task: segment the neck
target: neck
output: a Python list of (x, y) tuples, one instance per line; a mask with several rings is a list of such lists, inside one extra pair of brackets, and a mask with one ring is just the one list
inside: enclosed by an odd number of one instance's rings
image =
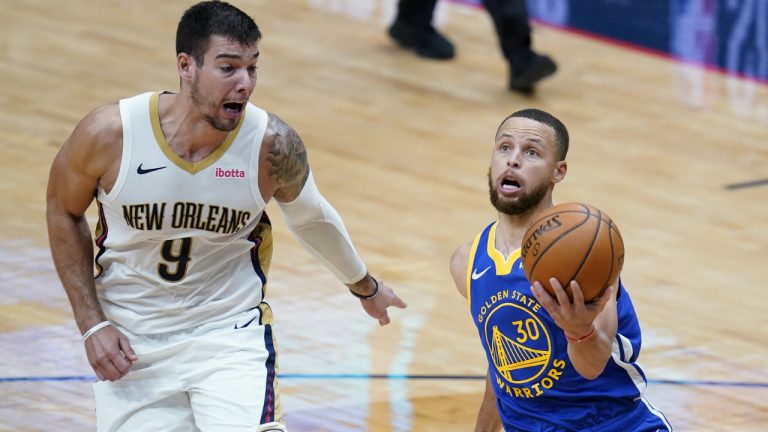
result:
[(160, 96), (158, 109), (161, 127), (166, 140), (173, 151), (182, 158), (194, 162), (199, 161), (214, 151), (226, 138), (228, 133), (216, 129), (210, 125), (200, 112), (196, 105), (192, 103), (190, 96), (183, 91), (179, 94), (166, 94)]
[(523, 237), (530, 224), (535, 221), (539, 213), (553, 206), (551, 196), (548, 195), (543, 199), (534, 207), (522, 213), (513, 215), (500, 212), (498, 214), (498, 224), (496, 230), (495, 246), (500, 251), (507, 255), (513, 251), (521, 247)]

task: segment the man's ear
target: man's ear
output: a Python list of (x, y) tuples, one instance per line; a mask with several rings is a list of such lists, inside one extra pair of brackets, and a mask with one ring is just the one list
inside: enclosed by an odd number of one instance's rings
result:
[(194, 73), (193, 70), (195, 67), (195, 62), (192, 57), (185, 53), (179, 53), (177, 56), (177, 69), (179, 73), (180, 78), (184, 81), (191, 81)]
[(556, 166), (553, 172), (553, 182), (558, 183), (564, 179), (567, 173), (567, 161), (563, 160), (557, 162)]

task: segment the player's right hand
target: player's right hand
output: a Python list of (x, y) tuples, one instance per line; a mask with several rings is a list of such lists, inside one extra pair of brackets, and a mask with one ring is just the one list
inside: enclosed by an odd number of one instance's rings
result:
[(593, 326), (596, 318), (603, 310), (617, 288), (616, 284), (610, 285), (600, 297), (592, 302), (585, 302), (581, 288), (575, 280), (571, 282), (570, 286), (573, 294), (573, 301), (571, 302), (563, 287), (556, 278), (550, 278), (550, 284), (556, 292), (554, 297), (537, 281), (533, 282), (531, 289), (536, 298), (560, 328), (568, 335), (583, 335), (588, 333)]
[(99, 380), (115, 381), (121, 378), (127, 374), (134, 362), (138, 361), (138, 358), (134, 352), (126, 336), (114, 327), (110, 325), (98, 331), (89, 337), (85, 342), (85, 346), (88, 360)]

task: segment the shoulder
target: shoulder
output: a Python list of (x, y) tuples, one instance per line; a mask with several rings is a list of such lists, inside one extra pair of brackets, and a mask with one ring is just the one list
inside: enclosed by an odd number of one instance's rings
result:
[(306, 152), (303, 142), (297, 132), (289, 125), (279, 117), (273, 113), (267, 112), (267, 124), (263, 144), (271, 155), (288, 155), (294, 152)]
[(119, 102), (115, 101), (110, 103), (99, 106), (90, 111), (79, 123), (88, 125), (95, 131), (99, 132), (114, 131), (114, 129), (122, 130), (122, 124), (120, 114)]
[(100, 174), (119, 156), (122, 149), (123, 129), (118, 103), (114, 102), (96, 108), (83, 117), (74, 130), (65, 144), (66, 149), (75, 164), (92, 169), (96, 175)]
[(306, 148), (299, 134), (289, 125), (273, 113), (267, 113), (268, 121), (262, 145), (266, 172), (275, 189), (274, 197), (280, 201), (285, 202), (291, 201), (297, 197), (308, 177), (309, 171)]
[(455, 265), (468, 265), (468, 261), (471, 250), (471, 247), (473, 243), (472, 241), (459, 245), (454, 251), (451, 257), (451, 268)]
[(113, 178), (121, 160), (122, 142), (122, 129), (118, 104), (114, 103), (96, 108), (82, 118), (60, 149), (52, 164), (49, 176), (48, 203), (58, 202), (57, 206), (72, 214), (80, 215), (85, 212), (92, 200), (97, 187), (100, 183), (106, 188), (110, 187), (104, 180), (111, 174)]
[(451, 257), (450, 262), (450, 271), (457, 289), (462, 296), (467, 297), (467, 289), (466, 282), (469, 259), (473, 242), (467, 242), (456, 248)]
[(123, 134), (123, 125), (120, 115), (120, 108), (117, 101), (109, 104), (98, 107), (94, 109), (83, 117), (77, 125), (72, 133), (72, 139), (81, 144), (94, 146), (107, 145), (118, 140), (122, 142)]

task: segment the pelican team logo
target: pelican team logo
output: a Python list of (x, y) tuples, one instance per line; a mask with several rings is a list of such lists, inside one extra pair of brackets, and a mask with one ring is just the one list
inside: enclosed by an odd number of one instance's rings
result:
[(549, 333), (536, 313), (541, 307), (535, 299), (514, 290), (500, 292), (492, 297), (488, 303), (481, 308), (479, 321), (484, 323), (485, 342), (493, 362), (495, 374), (491, 377), (502, 390), (515, 397), (529, 398), (542, 395), (558, 381), (566, 364), (564, 360), (553, 358), (553, 343)]

